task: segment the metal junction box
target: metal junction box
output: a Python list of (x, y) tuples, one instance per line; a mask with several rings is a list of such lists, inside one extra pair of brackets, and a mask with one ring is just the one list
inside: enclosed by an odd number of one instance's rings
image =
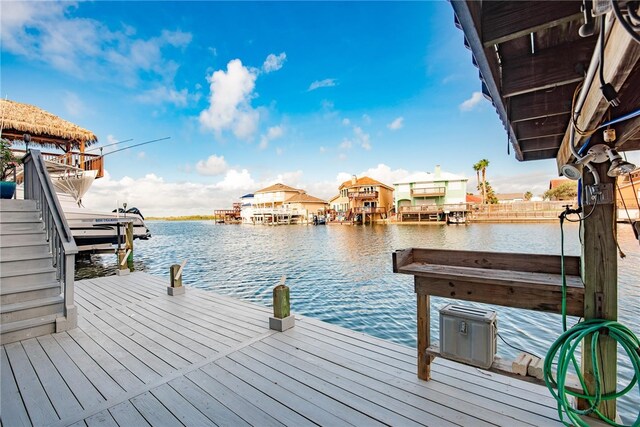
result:
[(492, 365), (497, 349), (496, 337), (497, 333), (497, 325), (496, 312), (471, 307), (449, 304), (440, 310), (440, 353), (442, 357), (486, 369)]

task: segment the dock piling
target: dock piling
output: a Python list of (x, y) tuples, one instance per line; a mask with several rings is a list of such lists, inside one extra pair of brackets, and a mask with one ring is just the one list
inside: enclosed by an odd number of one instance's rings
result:
[(185, 290), (182, 284), (182, 272), (188, 260), (184, 260), (182, 264), (175, 264), (170, 266), (170, 286), (167, 287), (167, 291), (168, 295), (174, 296), (184, 294)]
[(290, 314), (290, 290), (285, 284), (286, 277), (282, 276), (278, 285), (273, 289), (273, 304), (274, 316), (269, 318), (269, 328), (275, 330), (282, 332), (293, 327), (295, 324), (295, 317)]

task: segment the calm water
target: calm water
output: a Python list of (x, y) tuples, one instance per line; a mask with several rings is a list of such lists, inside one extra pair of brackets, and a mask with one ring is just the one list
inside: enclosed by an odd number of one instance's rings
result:
[[(560, 254), (560, 232), (558, 224), (476, 224), (465, 226), (287, 226), (272, 227), (243, 225), (217, 225), (209, 221), (188, 222), (147, 222), (153, 238), (145, 242), (136, 240), (135, 255), (137, 269), (168, 278), (169, 265), (189, 259), (183, 275), (185, 284), (240, 298), (267, 306), (271, 304), (271, 291), (282, 275), (287, 276), (287, 284), (291, 289), (292, 311), (410, 346), (416, 346), (416, 314), (413, 276), (392, 273), (391, 253), (395, 250), (414, 247), (552, 254)], [(561, 316), (495, 306), (485, 306), (498, 311), (499, 333), (511, 344), (542, 356), (561, 331)], [(619, 261), (619, 320), (640, 336), (640, 287), (638, 281), (640, 270), (640, 247), (629, 226), (620, 225), (619, 242), (627, 257)], [(77, 272), (77, 278), (92, 277), (114, 273), (116, 258), (112, 256), (93, 256), (91, 263), (80, 264)], [(579, 255), (578, 226), (569, 223), (565, 228), (565, 251), (567, 255)], [(635, 418), (640, 402), (637, 391), (620, 403), (621, 415), (628, 421)], [(437, 338), (438, 309), (452, 301), (432, 297), (432, 336)], [(620, 359), (619, 376), (628, 379), (633, 375), (626, 356)], [(513, 358), (519, 352), (499, 341), (499, 354)]]

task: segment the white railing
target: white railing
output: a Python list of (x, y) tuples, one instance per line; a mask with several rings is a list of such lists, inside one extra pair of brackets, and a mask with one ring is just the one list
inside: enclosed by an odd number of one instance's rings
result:
[(77, 320), (77, 313), (74, 301), (74, 289), (75, 255), (79, 252), (59, 202), (52, 182), (48, 173), (41, 153), (36, 150), (31, 150), (23, 159), (24, 167), (24, 198), (36, 201), (37, 206), (41, 213), (50, 250), (53, 256), (53, 263), (56, 270), (56, 278), (60, 283), (64, 299), (64, 312), (66, 320), (66, 325), (59, 325), (63, 330), (75, 327)]

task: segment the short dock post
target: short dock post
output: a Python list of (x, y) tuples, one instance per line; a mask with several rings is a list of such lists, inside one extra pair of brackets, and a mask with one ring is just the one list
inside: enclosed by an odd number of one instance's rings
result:
[(118, 246), (116, 251), (118, 263), (116, 273), (116, 275), (121, 276), (128, 275), (130, 271), (129, 270), (126, 265), (126, 259), (128, 255), (126, 248), (121, 246), (120, 224), (118, 221), (117, 226), (117, 230)]
[(128, 222), (126, 225), (125, 244), (125, 248), (129, 254), (127, 258), (127, 266), (132, 273), (134, 271), (133, 252), (134, 247), (133, 240), (133, 222)]
[(417, 369), (418, 378), (425, 380), (430, 380), (430, 366), (432, 358), (426, 351), (430, 344), (430, 299), (429, 295), (417, 293)]
[(279, 284), (273, 289), (273, 302), (274, 316), (269, 318), (269, 328), (275, 330), (282, 332), (293, 327), (295, 323), (295, 317), (290, 314), (290, 292), (288, 287), (284, 283), (287, 277), (283, 276), (282, 277)]
[(184, 294), (185, 290), (182, 284), (182, 273), (187, 261), (185, 259), (181, 265), (175, 264), (170, 266), (170, 286), (167, 287), (167, 293), (172, 296)]

